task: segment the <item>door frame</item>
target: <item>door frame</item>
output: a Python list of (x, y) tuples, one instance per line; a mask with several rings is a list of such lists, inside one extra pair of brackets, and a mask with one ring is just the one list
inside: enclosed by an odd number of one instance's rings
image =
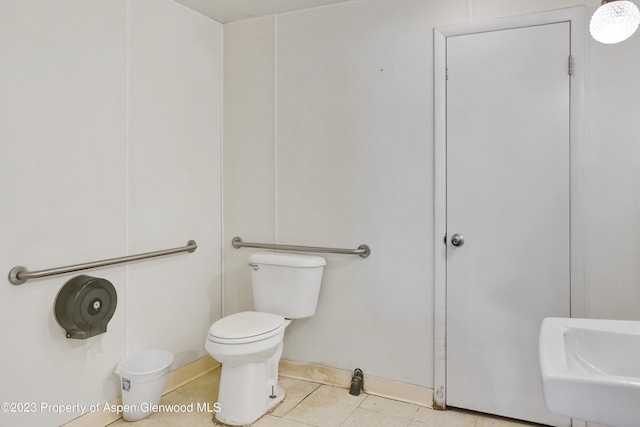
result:
[(570, 264), (570, 317), (584, 317), (585, 309), (584, 269), (585, 205), (584, 94), (586, 65), (585, 50), (585, 6), (569, 8), (505, 18), (439, 27), (434, 29), (434, 188), (434, 323), (434, 409), (446, 409), (446, 301), (447, 281), (446, 277), (447, 253), (444, 238), (446, 234), (446, 159), (447, 140), (446, 135), (446, 37), (564, 22), (570, 22), (571, 52), (573, 59), (573, 69), (570, 81)]

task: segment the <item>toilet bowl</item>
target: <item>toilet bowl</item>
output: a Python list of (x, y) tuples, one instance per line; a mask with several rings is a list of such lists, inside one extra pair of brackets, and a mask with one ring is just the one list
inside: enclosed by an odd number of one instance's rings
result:
[(264, 414), (284, 399), (284, 391), (277, 385), (278, 363), (282, 354), (284, 331), (290, 321), (273, 314), (249, 311), (230, 315), (213, 324), (210, 328), (206, 343), (206, 349), (212, 357), (222, 364), (218, 401), (220, 410), (216, 415), (217, 420), (230, 425), (246, 425), (255, 422)]
[(283, 350), (284, 329), (291, 323), (292, 319), (308, 317), (315, 314), (323, 268), (326, 263), (321, 257), (267, 253), (256, 253), (249, 258), (255, 307), (258, 311), (247, 311), (226, 316), (211, 325), (205, 344), (206, 349), (213, 358), (222, 364), (218, 397), (219, 409), (215, 416), (217, 420), (225, 424), (239, 426), (252, 424), (284, 399), (285, 392), (278, 384), (278, 366)]

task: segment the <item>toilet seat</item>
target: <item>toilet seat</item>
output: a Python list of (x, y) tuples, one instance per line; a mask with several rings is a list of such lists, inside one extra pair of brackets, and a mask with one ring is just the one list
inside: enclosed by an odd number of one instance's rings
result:
[(229, 315), (213, 323), (209, 330), (208, 339), (213, 342), (224, 344), (240, 344), (260, 341), (276, 335), (284, 329), (285, 325), (285, 318), (276, 314), (250, 311)]

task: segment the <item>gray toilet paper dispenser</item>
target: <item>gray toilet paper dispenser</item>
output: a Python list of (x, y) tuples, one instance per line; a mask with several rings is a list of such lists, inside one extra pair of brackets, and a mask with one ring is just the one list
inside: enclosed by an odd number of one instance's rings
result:
[(117, 295), (114, 287), (108, 280), (85, 275), (80, 275), (68, 280), (58, 293), (55, 303), (55, 317), (59, 325), (66, 330), (66, 338), (84, 339), (107, 332), (107, 325), (113, 316), (117, 303)]

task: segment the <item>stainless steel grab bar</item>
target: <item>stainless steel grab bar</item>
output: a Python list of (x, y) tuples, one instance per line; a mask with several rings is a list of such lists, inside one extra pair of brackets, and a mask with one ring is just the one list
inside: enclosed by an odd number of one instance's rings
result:
[(367, 258), (371, 254), (371, 250), (367, 245), (363, 244), (356, 249), (346, 249), (319, 247), (307, 246), (287, 245), (277, 244), (257, 243), (243, 242), (240, 237), (234, 237), (232, 240), (232, 246), (237, 249), (244, 247), (253, 248), (257, 248), (278, 250), (297, 251), (331, 253), (354, 255), (358, 255), (363, 258)]
[(29, 279), (40, 278), (94, 268), (129, 262), (183, 252), (193, 253), (197, 248), (197, 243), (193, 240), (189, 240), (186, 246), (170, 249), (127, 256), (86, 263), (67, 266), (36, 271), (29, 271), (25, 266), (17, 266), (11, 269), (9, 275), (9, 280), (12, 284), (17, 285), (23, 284)]

